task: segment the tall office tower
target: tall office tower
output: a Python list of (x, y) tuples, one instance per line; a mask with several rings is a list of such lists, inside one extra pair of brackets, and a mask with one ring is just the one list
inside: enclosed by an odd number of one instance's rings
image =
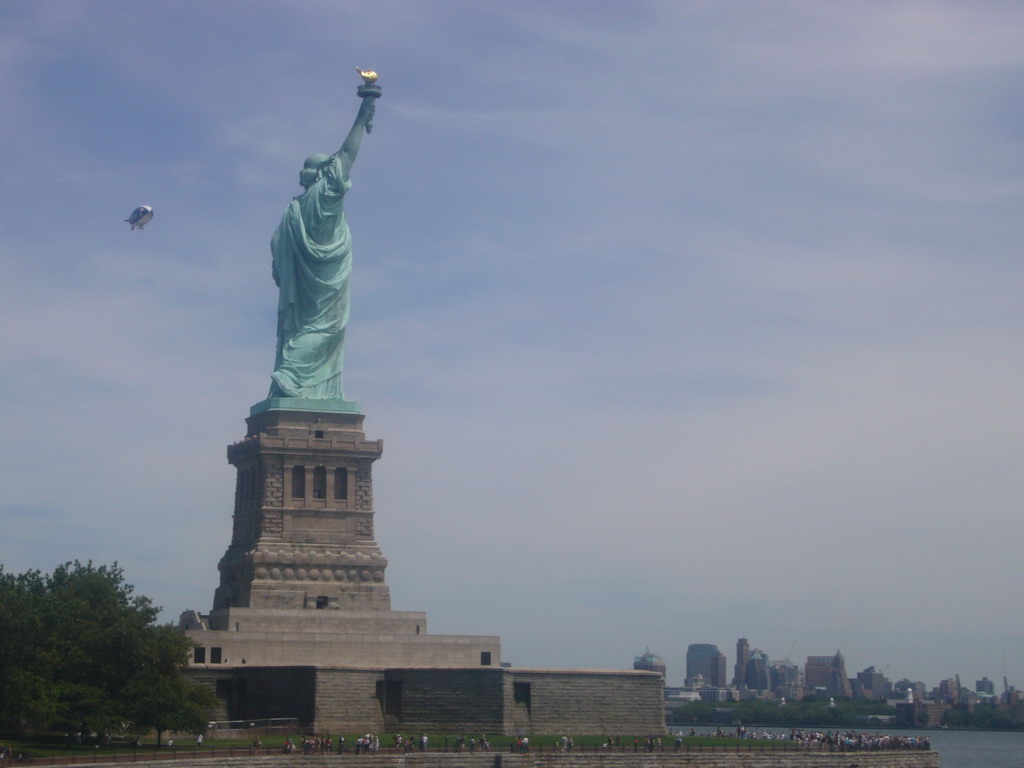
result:
[(769, 675), (770, 687), (777, 699), (784, 698), (791, 701), (801, 699), (804, 694), (800, 667), (788, 659), (770, 662)]
[(832, 676), (832, 665), (833, 657), (829, 656), (808, 656), (805, 665), (805, 673), (804, 671), (805, 684), (808, 689), (819, 689), (824, 693), (829, 693)]
[(719, 651), (711, 661), (711, 671), (710, 686), (713, 688), (725, 688), (727, 685), (727, 664), (725, 655)]
[(944, 680), (940, 681), (938, 688), (938, 696), (939, 700), (947, 703), (954, 704), (958, 703), (959, 699), (959, 688), (958, 681), (954, 678)]
[(713, 664), (717, 656), (721, 655), (716, 645), (712, 644), (692, 644), (688, 646), (686, 657), (686, 685), (693, 686), (699, 674), (705, 686), (718, 687), (712, 681), (715, 676)]
[(808, 656), (805, 666), (805, 686), (810, 689), (816, 688), (821, 689), (829, 696), (851, 696), (852, 690), (849, 680), (846, 675), (845, 662), (841, 653), (839, 651), (833, 656)]
[(886, 679), (882, 673), (877, 672), (874, 666), (870, 666), (856, 675), (856, 686), (855, 695), (867, 698), (880, 698), (887, 697), (891, 691), (892, 687), (890, 682)]
[(848, 697), (852, 697), (852, 687), (845, 668), (845, 659), (838, 650), (833, 658), (832, 681), (832, 695)]
[(658, 672), (664, 677), (666, 673), (666, 666), (663, 658), (652, 653), (648, 647), (643, 655), (634, 658), (633, 670)]
[(769, 671), (769, 660), (766, 654), (758, 649), (755, 649), (750, 653), (747, 665), (746, 684), (748, 689), (760, 691), (765, 691), (770, 690)]
[(980, 694), (994, 695), (995, 690), (993, 681), (989, 680), (986, 676), (976, 682), (976, 692)]
[(746, 684), (747, 666), (750, 654), (749, 644), (747, 638), (738, 638), (736, 648), (736, 656), (735, 671), (733, 683), (736, 687), (741, 687)]

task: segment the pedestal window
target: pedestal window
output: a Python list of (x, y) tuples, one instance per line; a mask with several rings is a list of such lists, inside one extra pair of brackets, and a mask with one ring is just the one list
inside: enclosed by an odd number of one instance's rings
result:
[(291, 498), (296, 499), (305, 499), (305, 467), (301, 466), (294, 466), (292, 469)]
[(348, 497), (348, 468), (340, 467), (335, 469), (334, 474), (334, 500), (346, 500)]

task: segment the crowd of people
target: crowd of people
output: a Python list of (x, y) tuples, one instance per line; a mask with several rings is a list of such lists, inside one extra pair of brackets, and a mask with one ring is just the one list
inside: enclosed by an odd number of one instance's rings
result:
[[(873, 733), (849, 730), (842, 732), (838, 730), (832, 731), (805, 730), (792, 727), (789, 731), (779, 730), (756, 729), (748, 730), (744, 725), (736, 725), (735, 730), (735, 738), (775, 741), (785, 741), (807, 747), (819, 747), (828, 749), (851, 750), (930, 750), (930, 740), (925, 736), (898, 734)], [(720, 727), (699, 735), (694, 728), (690, 729), (689, 736), (702, 736), (716, 738), (732, 737), (733, 733)], [(683, 744), (681, 731), (675, 735), (675, 746), (678, 750)]]
[[(779, 742), (804, 748), (833, 751), (896, 750), (930, 750), (929, 738), (923, 735), (841, 730), (768, 729), (738, 725), (724, 729), (720, 726), (700, 733), (693, 728), (689, 729), (688, 737), (746, 739)], [(283, 744), (283, 752), (289, 755), (300, 751), (304, 755), (344, 754), (346, 746), (345, 736), (307, 735), (297, 741), (288, 737)], [(607, 751), (660, 752), (668, 747), (660, 736), (634, 737), (630, 740), (614, 736), (606, 739), (600, 747)], [(446, 736), (436, 745), (437, 750), (461, 752), (490, 752), (492, 746), (486, 736), (472, 737), (461, 735), (457, 737)], [(387, 752), (428, 752), (429, 740), (426, 734), (406, 737), (395, 732)], [(380, 738), (368, 733), (357, 738), (353, 744), (355, 755), (375, 755), (381, 748)], [(508, 748), (512, 753), (529, 753), (532, 747), (528, 736), (518, 736), (510, 741)], [(0, 741), (0, 760), (25, 760), (24, 750), (14, 750)], [(562, 735), (553, 745), (556, 751), (566, 753), (574, 751), (573, 737)], [(683, 731), (671, 734), (676, 751), (685, 747)], [(263, 741), (257, 736), (251, 741), (251, 754), (263, 753)], [(202, 745), (202, 737), (196, 737), (196, 746)], [(169, 738), (166, 745), (173, 748), (174, 740)], [(779, 748), (793, 748), (781, 744)], [(542, 746), (544, 752), (550, 747)]]
[[(298, 751), (305, 755), (334, 753), (336, 747), (338, 755), (345, 752), (346, 740), (344, 736), (338, 736), (336, 743), (332, 735), (311, 735), (302, 738), (297, 744), (292, 738), (286, 739), (283, 746), (284, 753), (289, 754)], [(396, 733), (392, 738), (391, 751), (409, 752), (418, 751), (425, 752), (428, 748), (429, 740), (426, 734), (406, 737)], [(376, 754), (380, 749), (380, 738), (373, 734), (368, 733), (357, 738), (353, 744), (355, 755)], [(469, 751), (490, 751), (490, 744), (484, 736), (479, 739), (459, 736), (455, 744), (455, 751), (462, 751), (468, 748)], [(251, 745), (251, 752), (256, 755), (262, 751), (263, 745), (260, 738), (256, 736)]]
[(474, 752), (478, 751), (489, 752), (491, 747), (490, 743), (486, 737), (482, 736), (478, 739), (471, 737), (468, 738), (464, 735), (459, 735), (455, 741), (455, 751), (460, 752), (467, 751)]
[(836, 732), (804, 731), (793, 728), (789, 738), (802, 744), (817, 745), (853, 750), (930, 750), (930, 740), (925, 736), (860, 732), (856, 731)]
[(13, 759), (23, 759), (24, 755), (24, 750), (22, 750), (20, 755), (14, 751), (11, 747), (0, 741), (0, 760)]

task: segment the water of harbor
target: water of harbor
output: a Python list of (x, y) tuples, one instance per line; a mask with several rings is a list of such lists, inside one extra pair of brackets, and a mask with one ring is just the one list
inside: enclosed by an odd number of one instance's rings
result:
[(939, 753), (941, 768), (1024, 768), (1024, 732), (988, 732), (941, 730), (927, 731), (933, 749)]

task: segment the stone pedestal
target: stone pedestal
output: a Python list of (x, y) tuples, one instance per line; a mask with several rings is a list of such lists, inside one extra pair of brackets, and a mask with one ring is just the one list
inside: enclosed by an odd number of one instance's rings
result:
[(246, 438), (228, 447), (228, 460), (237, 470), (232, 542), (219, 564), (220, 582), (214, 597), (214, 612), (229, 608), (304, 608), (390, 611), (390, 594), (384, 578), (387, 564), (374, 537), (372, 475), (372, 463), (382, 455), (382, 442), (365, 439), (362, 413), (292, 410), (265, 410), (248, 417)]
[(237, 470), (232, 540), (219, 564), (220, 578), (211, 613), (183, 612), (178, 628), (198, 644), (192, 666), (232, 665), (265, 666), (354, 666), (380, 669), (396, 666), (497, 667), (500, 663), (499, 637), (428, 635), (426, 613), (393, 611), (385, 575), (387, 564), (374, 537), (372, 465), (382, 454), (382, 441), (365, 439), (362, 416), (355, 403), (327, 403), (313, 411), (314, 401), (265, 401), (253, 407), (244, 439), (228, 447), (228, 460)]

